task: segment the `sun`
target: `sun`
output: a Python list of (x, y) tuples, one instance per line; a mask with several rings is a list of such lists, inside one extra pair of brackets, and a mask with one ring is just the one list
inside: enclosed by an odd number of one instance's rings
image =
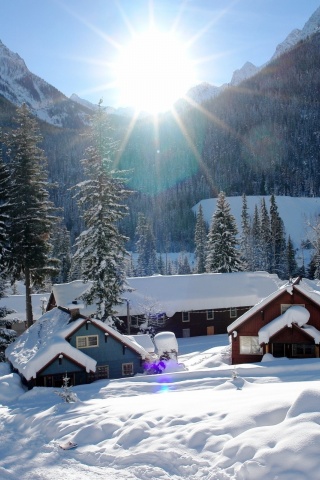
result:
[(123, 106), (131, 106), (140, 111), (146, 111), (152, 113), (156, 113), (169, 110), (177, 99), (183, 96), (190, 87), (196, 82), (194, 66), (188, 55), (188, 50), (185, 44), (179, 40), (178, 36), (172, 33), (162, 32), (152, 29), (144, 33), (135, 36), (129, 44), (121, 48), (115, 67), (116, 83), (119, 91), (120, 101)]

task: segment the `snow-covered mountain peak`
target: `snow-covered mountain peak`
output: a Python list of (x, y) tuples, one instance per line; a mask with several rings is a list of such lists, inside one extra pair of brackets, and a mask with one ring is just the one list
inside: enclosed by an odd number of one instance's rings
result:
[(275, 59), (284, 53), (298, 43), (301, 38), (301, 32), (303, 32), (299, 29), (294, 29), (286, 38), (284, 41), (277, 45), (276, 50), (272, 57), (271, 56), (271, 61)]
[(196, 102), (197, 103), (201, 103), (218, 95), (221, 91), (221, 86), (220, 88), (210, 84), (206, 82), (202, 82), (202, 83), (195, 86), (189, 89), (186, 95), (186, 97)]
[(250, 62), (246, 62), (241, 68), (234, 71), (230, 84), (234, 86), (238, 85), (239, 84), (243, 81), (251, 77), (256, 74), (259, 70), (259, 67), (256, 66)]
[(319, 31), (320, 31), (320, 6), (311, 16), (302, 29), (300, 39), (304, 39), (313, 34)]
[(57, 126), (82, 126), (86, 123), (87, 111), (81, 110), (58, 90), (54, 87), (36, 75), (29, 71), (24, 61), (18, 54), (13, 52), (0, 41), (0, 94), (14, 105), (19, 106), (25, 102), (31, 112), (40, 119)]

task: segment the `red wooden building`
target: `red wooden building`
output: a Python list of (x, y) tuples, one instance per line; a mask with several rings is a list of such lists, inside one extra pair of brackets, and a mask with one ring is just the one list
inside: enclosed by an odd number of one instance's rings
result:
[(258, 362), (262, 360), (264, 354), (270, 354), (276, 357), (301, 358), (310, 358), (319, 357), (320, 330), (320, 287), (314, 282), (298, 278), (293, 282), (283, 286), (250, 309), (231, 324), (228, 328), (228, 332), (231, 338), (232, 352), (232, 364), (236, 364)]

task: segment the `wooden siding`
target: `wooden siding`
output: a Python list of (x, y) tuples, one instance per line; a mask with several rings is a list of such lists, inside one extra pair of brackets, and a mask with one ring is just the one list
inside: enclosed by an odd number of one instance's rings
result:
[(106, 335), (105, 332), (91, 323), (86, 323), (75, 332), (73, 334), (69, 340), (71, 345), (76, 348), (76, 337), (81, 336), (91, 336), (98, 335), (98, 347), (91, 347), (80, 349), (81, 351), (97, 361), (97, 366), (109, 365), (109, 378), (122, 378), (122, 363), (133, 363), (133, 372), (134, 374), (143, 372), (143, 368), (141, 358), (138, 353), (127, 347), (111, 335)]
[[(248, 355), (240, 354), (240, 336), (258, 336), (259, 329), (281, 315), (281, 305), (304, 305), (310, 314), (310, 318), (307, 324), (313, 326), (320, 331), (320, 307), (308, 297), (293, 287), (292, 295), (286, 290), (276, 298), (268, 304), (263, 306), (239, 326), (235, 328), (236, 336), (231, 333), (232, 339), (232, 364), (236, 364), (258, 362), (262, 360), (262, 355)], [(269, 348), (271, 354), (271, 344), (275, 343), (292, 344), (305, 344), (314, 345), (314, 340), (305, 332), (298, 327), (293, 326), (292, 328), (287, 327), (278, 332), (270, 339)], [(265, 344), (263, 347), (263, 353), (268, 352)]]
[[(237, 318), (251, 308), (251, 306), (237, 307), (237, 317), (231, 317), (230, 312), (230, 308), (220, 309), (216, 310), (212, 309), (214, 313), (214, 319), (207, 319), (207, 310), (200, 311), (196, 312), (192, 311), (189, 312), (189, 321), (183, 321), (182, 316), (183, 312), (176, 312), (172, 317), (168, 318), (164, 326), (157, 329), (157, 332), (166, 331), (170, 331), (174, 333), (177, 338), (183, 338), (183, 330), (190, 329), (190, 337), (199, 336), (207, 336), (210, 331), (207, 327), (213, 327), (214, 334), (223, 334), (227, 333), (227, 327)], [(127, 321), (126, 317), (119, 317), (125, 322)]]

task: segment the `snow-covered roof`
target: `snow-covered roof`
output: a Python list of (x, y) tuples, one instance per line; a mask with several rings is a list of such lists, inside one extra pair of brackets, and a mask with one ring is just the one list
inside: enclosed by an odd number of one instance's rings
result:
[(85, 293), (91, 288), (93, 282), (84, 282), (81, 280), (76, 280), (71, 282), (62, 284), (54, 284), (52, 288), (53, 293), (56, 301), (56, 305), (70, 309), (75, 308), (79, 308), (82, 314), (89, 316), (96, 312), (96, 305), (89, 305), (85, 304), (81, 297)]
[[(96, 361), (81, 351), (71, 346), (66, 339), (76, 330), (77, 330), (86, 319), (80, 318), (74, 321), (70, 322), (70, 314), (58, 308), (55, 308), (46, 313), (34, 324), (27, 330), (12, 344), (6, 350), (6, 356), (17, 370), (28, 380), (36, 376), (37, 372), (54, 359), (57, 355), (62, 354), (71, 358), (85, 368), (87, 372), (96, 370)], [(135, 351), (144, 358), (148, 357), (148, 352), (142, 347), (135, 342), (125, 337), (101, 321), (94, 319), (89, 320), (107, 334), (111, 335)]]
[(296, 289), (305, 295), (312, 300), (318, 305), (320, 306), (320, 282), (317, 280), (302, 279), (304, 280), (299, 284), (295, 286)]
[(309, 311), (304, 307), (300, 305), (294, 305), (289, 308), (281, 315), (276, 318), (261, 328), (258, 333), (259, 340), (259, 344), (268, 343), (270, 338), (278, 332), (285, 327), (292, 327), (292, 324), (296, 324), (301, 327), (307, 323), (310, 317)]
[(213, 309), (248, 306), (254, 305), (286, 283), (279, 279), (277, 275), (264, 272), (238, 272), (234, 273), (212, 273), (185, 275), (140, 277), (126, 278), (131, 291), (125, 292), (126, 302), (115, 307), (119, 316), (126, 316), (128, 300), (130, 315), (148, 314), (154, 314), (158, 312), (164, 312), (171, 317), (175, 312)]
[(154, 353), (155, 351), (155, 346), (149, 334), (139, 334), (137, 335), (124, 335), (124, 338), (126, 338), (136, 343), (149, 353)]
[(70, 357), (86, 368), (87, 372), (96, 370), (96, 361), (87, 355), (71, 346), (65, 339), (75, 327), (75, 324), (80, 321), (68, 323), (71, 315), (57, 308), (56, 308), (45, 314), (13, 343), (8, 346), (6, 350), (6, 356), (15, 368), (28, 380), (35, 378), (38, 371), (60, 354), (64, 354)]
[(274, 292), (259, 302), (229, 325), (227, 328), (228, 332), (230, 333), (238, 327), (249, 318), (254, 314), (260, 310), (263, 310), (264, 307), (273, 300), (282, 294), (285, 289), (292, 294), (293, 288), (298, 290), (319, 305), (320, 305), (320, 283), (317, 281), (305, 279), (302, 279), (299, 284), (289, 284), (288, 282), (281, 286)]
[[(26, 321), (26, 298), (25, 294), (17, 295), (9, 295), (5, 297), (0, 299), (0, 307), (6, 307), (11, 310), (14, 310), (15, 312), (6, 316), (7, 319), (13, 320)], [(43, 307), (45, 308), (50, 295), (49, 293), (42, 293), (38, 294), (32, 294), (33, 319), (36, 320), (42, 316), (43, 312)]]

